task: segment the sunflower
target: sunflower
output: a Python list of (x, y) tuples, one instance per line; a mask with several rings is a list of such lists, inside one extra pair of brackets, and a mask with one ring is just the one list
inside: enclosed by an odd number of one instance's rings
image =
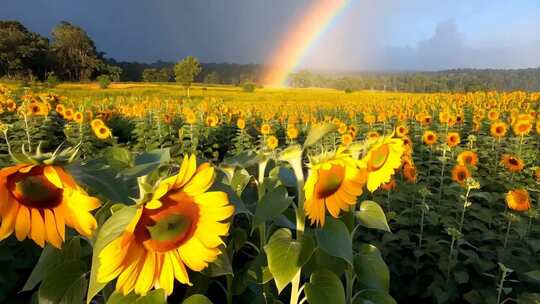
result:
[(366, 182), (367, 178), (367, 169), (357, 168), (355, 160), (340, 148), (336, 153), (325, 155), (312, 159), (310, 166), (309, 174), (304, 188), (306, 199), (304, 206), (306, 213), (312, 224), (316, 224), (323, 227), (325, 222), (325, 210), (327, 209), (332, 216), (336, 218), (340, 215), (340, 210), (348, 210), (350, 205), (354, 205), (358, 196), (362, 193), (362, 189)]
[(389, 182), (396, 169), (398, 169), (401, 165), (401, 159), (405, 149), (402, 139), (397, 138), (383, 137), (372, 143), (370, 149), (364, 158), (359, 161), (359, 167), (368, 169), (369, 174), (367, 184), (368, 191), (374, 192), (381, 184)]
[(425, 144), (430, 146), (436, 144), (438, 139), (438, 137), (436, 133), (432, 131), (428, 130), (426, 131), (425, 131), (422, 137), (423, 141)]
[(101, 127), (105, 125), (103, 121), (102, 120), (98, 118), (99, 119), (93, 119), (91, 122), (91, 128), (95, 130), (100, 128)]
[(215, 127), (217, 126), (219, 122), (219, 117), (218, 119), (217, 115), (211, 114), (206, 119), (206, 124), (211, 127)]
[(478, 162), (478, 157), (476, 152), (470, 151), (464, 151), (457, 155), (457, 161), (459, 165), (476, 167), (476, 166)]
[(399, 125), (398, 127), (397, 125), (395, 132), (396, 130), (396, 135), (399, 137), (406, 137), (409, 132), (408, 128), (404, 125)]
[(524, 168), (524, 161), (518, 157), (512, 155), (506, 154), (504, 154), (501, 159), (501, 164), (502, 164), (506, 167), (508, 171), (513, 172), (521, 172)]
[(272, 130), (270, 125), (266, 123), (261, 126), (261, 130), (260, 131), (262, 135), (266, 135), (270, 134)]
[(237, 121), (237, 127), (241, 130), (243, 130), (245, 127), (245, 121), (241, 118), (240, 117)]
[(64, 110), (63, 115), (64, 119), (68, 120), (72, 120), (73, 118), (74, 113), (73, 110), (74, 109), (68, 108)]
[(537, 182), (540, 182), (540, 167), (537, 167), (534, 172), (534, 176)]
[(348, 128), (348, 126), (344, 123), (340, 123), (338, 129), (339, 134), (343, 134), (347, 132)]
[(380, 136), (378, 132), (376, 131), (371, 131), (366, 134), (366, 138), (369, 140), (376, 140), (380, 138)]
[(522, 136), (527, 135), (532, 129), (532, 125), (531, 121), (527, 120), (519, 120), (513, 124), (513, 131), (515, 135)]
[(536, 124), (536, 130), (537, 134), (539, 134), (540, 136), (540, 119)]
[(492, 121), (494, 121), (498, 119), (499, 117), (499, 112), (496, 110), (490, 110), (488, 113), (488, 119)]
[(266, 141), (266, 146), (271, 150), (272, 150), (276, 149), (279, 143), (278, 139), (274, 136), (269, 136)]
[(287, 137), (292, 140), (297, 138), (299, 133), (298, 129), (296, 127), (292, 126), (287, 129)]
[(191, 111), (186, 114), (186, 122), (191, 125), (192, 125), (196, 123), (197, 119), (196, 115), (192, 112)]
[(506, 123), (502, 122), (496, 122), (491, 125), (490, 130), (491, 135), (496, 138), (501, 138), (505, 136), (508, 128)]
[(19, 164), (0, 170), (0, 193), (3, 199), (0, 204), (0, 218), (2, 219), (0, 229), (0, 240), (5, 239), (14, 232), (16, 237), (19, 241), (29, 238), (42, 247), (47, 242), (60, 249), (65, 238), (65, 225), (74, 228), (79, 234), (90, 237), (97, 226), (97, 222), (89, 212), (101, 206), (99, 200), (93, 197), (88, 196), (86, 192), (78, 186), (72, 177), (59, 166)]
[(341, 143), (346, 146), (350, 145), (352, 143), (353, 139), (352, 135), (348, 133), (341, 135)]
[(461, 141), (459, 133), (455, 132), (449, 132), (447, 136), (447, 145), (450, 147), (454, 147), (458, 145)]
[(84, 117), (82, 113), (80, 112), (76, 112), (74, 115), (74, 121), (79, 124), (82, 124), (84, 119)]
[(515, 189), (517, 190), (512, 190), (507, 193), (506, 198), (507, 207), (513, 210), (523, 212), (529, 210), (531, 204), (530, 203), (529, 194), (527, 190), (525, 189)]
[(416, 182), (417, 178), (417, 171), (411, 157), (404, 157), (402, 168), (402, 171), (403, 175), (408, 182), (412, 183)]
[(99, 282), (105, 283), (117, 278), (116, 291), (126, 295), (133, 291), (137, 294), (143, 295), (153, 288), (163, 288), (168, 296), (172, 293), (175, 279), (184, 284), (191, 285), (186, 267), (194, 271), (202, 271), (221, 254), (219, 246), (224, 244), (221, 238), (228, 234), (230, 224), (222, 222), (233, 216), (234, 207), (230, 204), (226, 193), (219, 191), (208, 191), (215, 179), (214, 168), (207, 163), (196, 167), (196, 159), (194, 155), (190, 157), (185, 156), (178, 174), (166, 179), (158, 185), (149, 202), (139, 206), (135, 217), (120, 236), (107, 245), (99, 254), (100, 265), (97, 276)]
[(452, 180), (462, 185), (463, 185), (466, 180), (471, 177), (471, 174), (467, 166), (461, 165), (456, 165), (452, 170)]
[(55, 111), (60, 114), (63, 115), (65, 110), (65, 107), (61, 104), (57, 104), (55, 108)]
[(100, 127), (93, 129), (94, 132), (97, 138), (98, 137), (100, 139), (106, 139), (111, 137), (112, 135), (111, 131), (110, 130), (107, 126), (104, 125)]
[(396, 187), (396, 182), (393, 178), (387, 183), (382, 184), (380, 188), (385, 191), (390, 191), (395, 189)]

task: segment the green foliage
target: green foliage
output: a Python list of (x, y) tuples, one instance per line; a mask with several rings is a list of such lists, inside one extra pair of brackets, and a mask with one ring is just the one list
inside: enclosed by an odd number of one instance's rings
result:
[(243, 92), (251, 93), (255, 91), (256, 85), (255, 83), (251, 82), (247, 82), (243, 84), (242, 87)]
[(106, 89), (110, 86), (111, 82), (111, 80), (109, 76), (107, 75), (101, 75), (97, 77), (97, 80), (101, 89)]
[(196, 76), (200, 73), (202, 69), (200, 64), (198, 60), (192, 56), (188, 56), (182, 60), (177, 63), (174, 67), (175, 80), (183, 85), (188, 91), (188, 97), (189, 95), (189, 89)]

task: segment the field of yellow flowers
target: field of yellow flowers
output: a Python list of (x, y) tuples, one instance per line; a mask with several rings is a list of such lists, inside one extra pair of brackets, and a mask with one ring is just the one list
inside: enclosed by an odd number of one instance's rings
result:
[(183, 98), (181, 88), (171, 85), (114, 84), (103, 91), (92, 85), (62, 84), (53, 89), (0, 86), (0, 262), (0, 302), (67, 303), (382, 303), (540, 303), (540, 226), (538, 218), (540, 195), (540, 93), (512, 92), (484, 92), (461, 94), (418, 94), (375, 92), (347, 93), (322, 89), (258, 89), (251, 94), (234, 87), (195, 87), (191, 98)]

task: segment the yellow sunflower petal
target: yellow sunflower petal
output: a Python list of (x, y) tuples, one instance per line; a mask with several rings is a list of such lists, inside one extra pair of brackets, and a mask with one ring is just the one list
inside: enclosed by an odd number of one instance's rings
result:
[(195, 196), (203, 193), (208, 190), (211, 186), (214, 180), (214, 168), (209, 166), (201, 170), (184, 186), (183, 191), (191, 196)]
[(10, 199), (8, 204), (8, 208), (3, 217), (2, 220), (0, 227), (0, 240), (2, 240), (8, 237), (13, 232), (15, 224), (15, 220), (18, 213), (19, 205), (19, 203), (13, 199)]
[(163, 256), (163, 260), (160, 274), (159, 279), (159, 284), (161, 288), (163, 288), (166, 294), (169, 295), (172, 293), (174, 285), (174, 270), (170, 256), (170, 255), (166, 254)]
[(189, 280), (189, 277), (186, 269), (177, 250), (174, 250), (167, 253), (170, 257), (170, 260), (172, 264), (174, 271), (174, 275), (176, 279), (180, 282), (184, 284), (192, 285)]
[(53, 166), (45, 166), (45, 167), (43, 172), (45, 176), (52, 184), (58, 188), (63, 188), (63, 184), (60, 177), (57, 173)]
[(31, 211), (31, 221), (30, 238), (36, 242), (40, 247), (44, 247), (45, 243), (45, 232), (44, 221), (39, 211), (39, 210), (32, 208)]
[(17, 240), (21, 241), (25, 239), (27, 236), (30, 230), (31, 225), (30, 218), (30, 210), (26, 207), (21, 205), (17, 213), (17, 216), (15, 224), (15, 233)]
[(152, 287), (154, 283), (154, 279), (156, 271), (156, 254), (152, 251), (147, 251), (146, 257), (143, 265), (135, 284), (135, 293), (141, 295), (145, 295)]
[(49, 209), (45, 209), (44, 211), (45, 219), (45, 227), (46, 237), (47, 241), (53, 245), (55, 247), (59, 249), (62, 247), (62, 239), (59, 235), (55, 221), (53, 212)]

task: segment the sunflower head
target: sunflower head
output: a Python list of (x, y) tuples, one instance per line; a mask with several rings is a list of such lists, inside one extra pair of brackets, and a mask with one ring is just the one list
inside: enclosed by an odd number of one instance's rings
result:
[(355, 160), (345, 150), (341, 149), (334, 153), (326, 153), (311, 159), (309, 174), (304, 187), (306, 198), (304, 206), (306, 213), (312, 224), (323, 226), (325, 221), (325, 215), (326, 209), (334, 217), (338, 217), (341, 210), (348, 210), (350, 205), (356, 204), (356, 198), (362, 193), (362, 189), (367, 179), (367, 170), (362, 168), (358, 168)]
[(476, 152), (470, 151), (464, 151), (457, 155), (457, 161), (459, 165), (469, 166), (476, 167), (476, 166), (478, 162), (478, 157)]
[(461, 141), (459, 133), (455, 132), (449, 132), (447, 136), (447, 145), (450, 147), (454, 147), (460, 144)]
[(491, 135), (496, 138), (501, 138), (505, 136), (508, 128), (506, 123), (502, 122), (496, 122), (491, 125), (490, 130)]
[(470, 171), (467, 166), (461, 165), (456, 165), (452, 170), (452, 180), (456, 182), (461, 185), (465, 185), (465, 182), (472, 176)]
[(506, 201), (508, 208), (509, 208), (515, 211), (524, 212), (530, 209), (530, 203), (529, 194), (527, 190), (525, 189), (517, 189), (515, 190), (509, 191), (506, 196)]
[(215, 176), (213, 167), (206, 163), (197, 167), (195, 157), (185, 156), (178, 174), (170, 177), (157, 184), (150, 200), (139, 204), (136, 215), (121, 236), (107, 245), (99, 255), (100, 265), (98, 271), (98, 281), (104, 283), (117, 278), (116, 290), (124, 294), (132, 292), (143, 295), (153, 288), (163, 288), (168, 296), (172, 293), (175, 279), (182, 283), (191, 285), (187, 271), (187, 267), (194, 271), (201, 271), (214, 261), (221, 252), (222, 238), (228, 234), (229, 226), (228, 220), (234, 212), (234, 207), (230, 204), (226, 193), (219, 191), (208, 191), (214, 181)]
[(504, 165), (509, 172), (521, 172), (524, 168), (524, 161), (518, 157), (508, 154), (504, 154), (501, 159), (501, 164)]
[(372, 143), (365, 157), (359, 161), (359, 167), (366, 168), (369, 173), (367, 188), (372, 192), (376, 190), (381, 184), (389, 182), (396, 169), (398, 169), (401, 165), (401, 159), (405, 149), (402, 139), (389, 137), (383, 137)]
[(438, 137), (436, 133), (432, 131), (426, 130), (428, 131), (425, 131), (422, 137), (423, 142), (427, 145), (429, 146), (433, 145), (437, 143)]
[(532, 124), (530, 120), (523, 119), (519, 119), (513, 124), (513, 128), (514, 134), (516, 134), (518, 136), (523, 136), (529, 134), (532, 129)]
[(0, 229), (0, 240), (4, 239), (14, 232), (19, 241), (29, 238), (42, 247), (47, 242), (60, 249), (65, 238), (65, 225), (73, 228), (86, 237), (90, 237), (98, 223), (89, 212), (101, 206), (98, 199), (88, 196), (84, 190), (78, 186), (74, 180), (62, 167), (49, 165), (19, 164), (0, 170), (0, 190), (5, 198), (0, 207), (0, 218), (2, 219)]

